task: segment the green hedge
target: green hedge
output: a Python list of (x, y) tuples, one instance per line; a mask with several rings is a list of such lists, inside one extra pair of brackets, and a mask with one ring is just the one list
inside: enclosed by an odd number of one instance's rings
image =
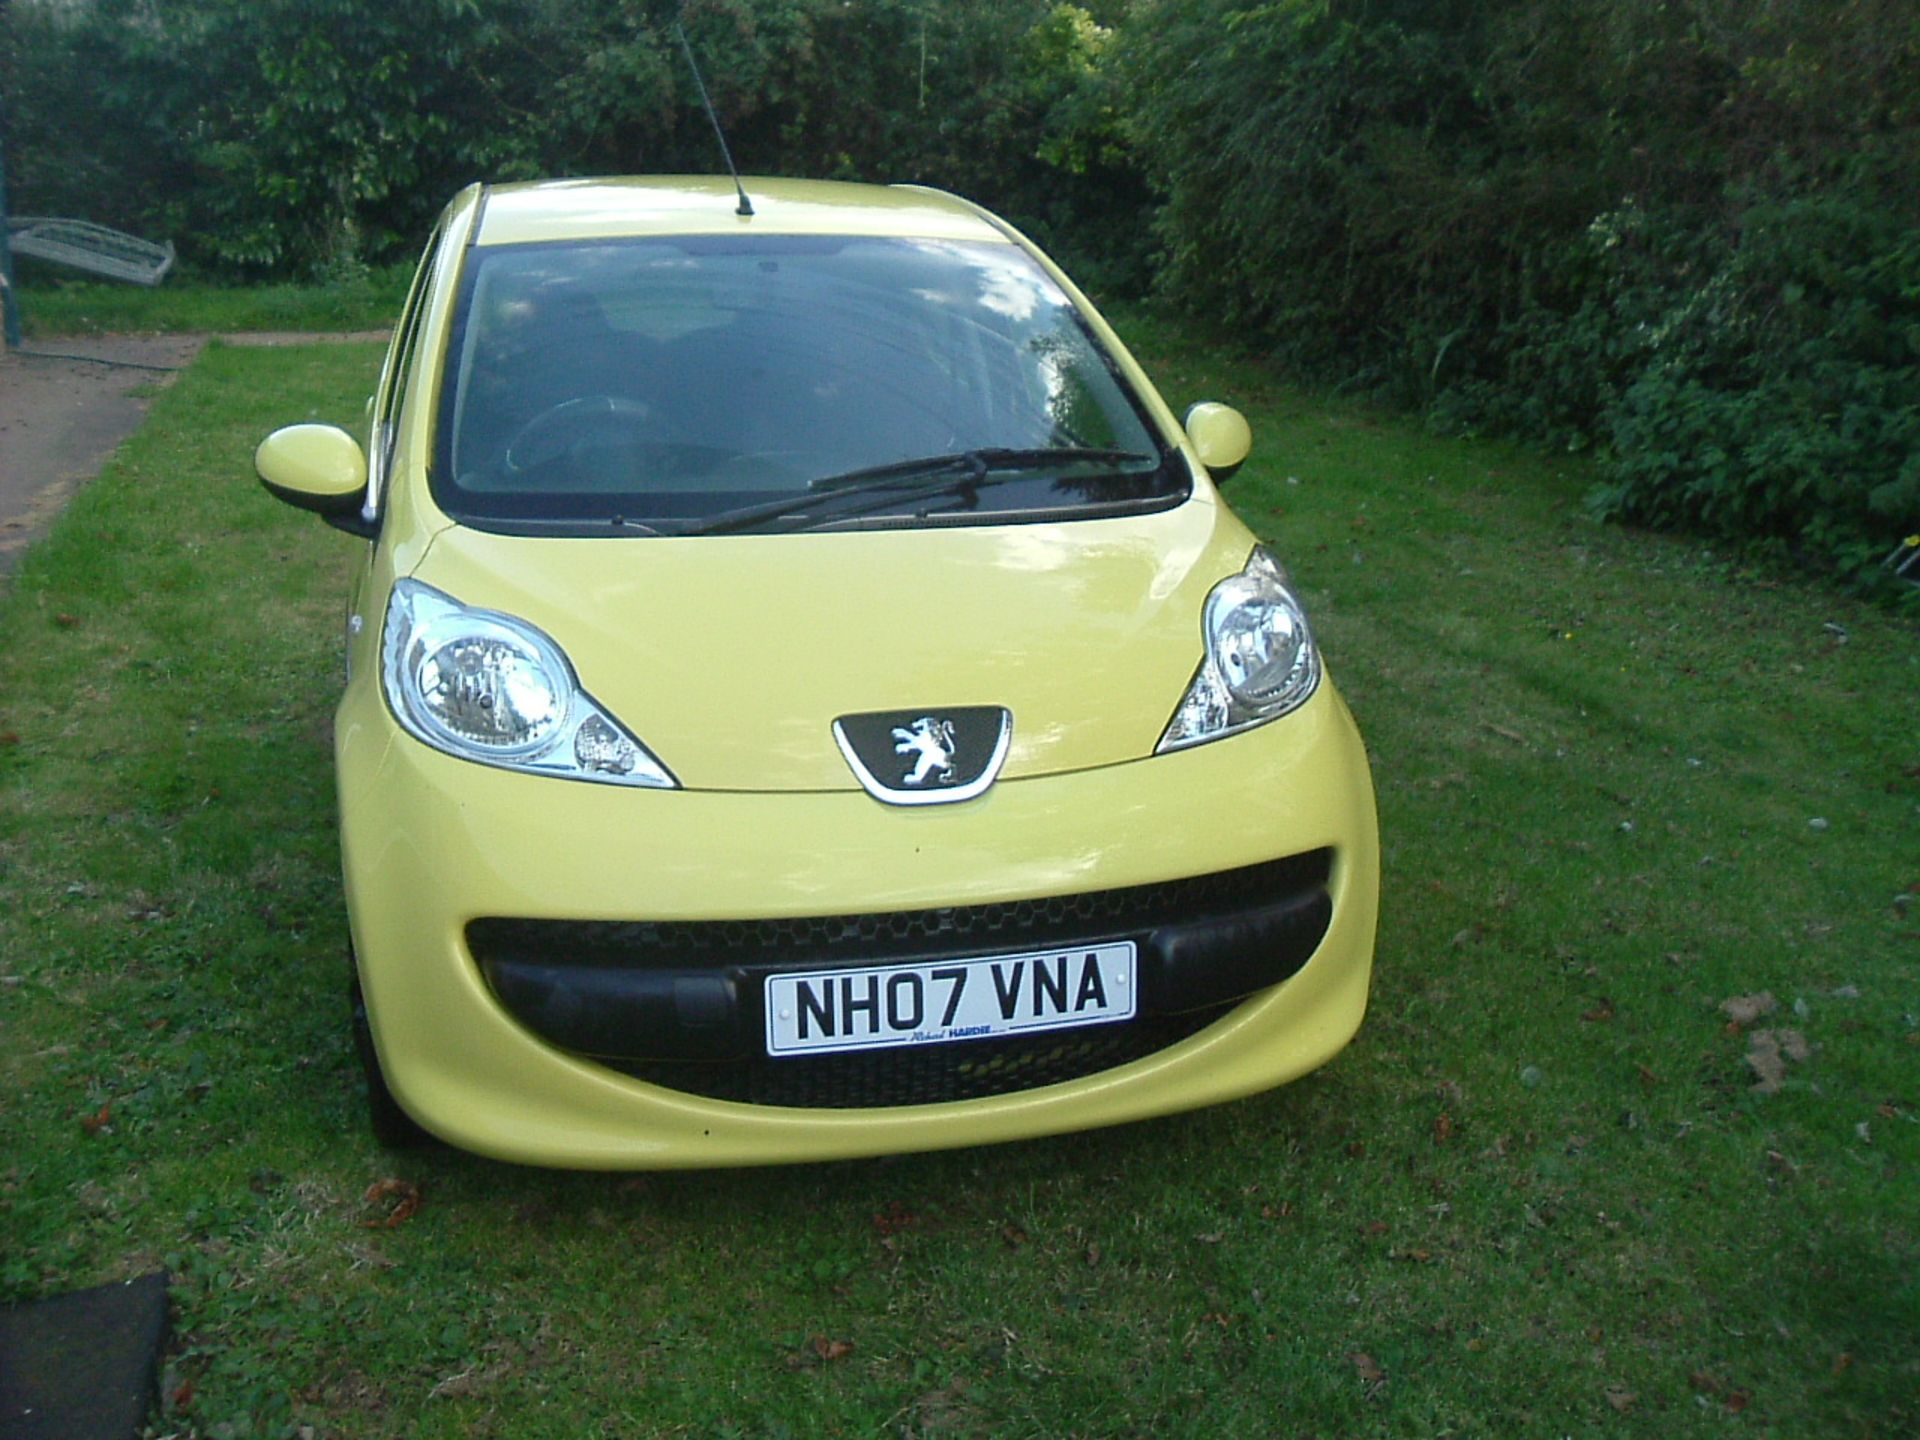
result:
[(1503, 430), (1601, 454), (1608, 480), (1592, 497), (1600, 514), (1762, 543), (1869, 583), (1882, 577), (1879, 560), (1920, 525), (1920, 8), (1792, 0), (1757, 7), (1726, 0), (1622, 0), (1588, 7), (1520, 0), (1503, 3), (1159, 0), (1134, 7), (1116, 55), (1136, 99), (1129, 121), (1139, 154), (1164, 192), (1162, 285), (1171, 296), (1233, 318), (1290, 368), (1329, 383), (1380, 390), (1457, 428)]
[(1600, 514), (1752, 541), (1871, 582), (1885, 553), (1920, 527), (1920, 7), (1830, 0), (1614, 0), (1602, 6), (1551, 0), (967, 0), (417, 0), (12, 0), (0, 75), (12, 107), (14, 208), (83, 216), (178, 240), (188, 269), (235, 277), (344, 276), (403, 257), (449, 192), (469, 178), (717, 169), (711, 137), (670, 32), (677, 15), (693, 37), (742, 166), (750, 172), (932, 182), (972, 195), (1029, 228), (1098, 289), (1147, 289), (1214, 314), (1301, 378), (1388, 395), (1455, 428), (1505, 431), (1600, 454), (1607, 479), (1593, 499)]
[[(175, 0), (16, 0), (7, 10), (0, 79), (13, 109), (9, 155), (15, 211), (74, 215), (176, 240), (187, 267), (229, 278), (316, 278), (404, 258), (453, 190), (470, 181), (585, 174), (711, 172), (722, 166), (671, 25), (683, 17), (743, 170), (815, 177), (935, 181), (976, 196), (1074, 249), (1073, 216), (1144, 210), (1150, 198), (1137, 172), (1100, 132), (1110, 121), (1090, 93), (1109, 33), (1086, 9), (1039, 0), (860, 0), (689, 0), (683, 5), (606, 0)], [(1113, 243), (1082, 246), (1088, 264), (1144, 284), (1146, 244), (1117, 231)]]

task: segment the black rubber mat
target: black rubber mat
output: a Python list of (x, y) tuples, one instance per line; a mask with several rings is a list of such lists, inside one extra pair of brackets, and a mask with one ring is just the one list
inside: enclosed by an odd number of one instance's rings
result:
[(128, 1281), (0, 1309), (0, 1440), (136, 1440), (153, 1400), (158, 1357), (167, 1332), (167, 1274), (160, 1272)]

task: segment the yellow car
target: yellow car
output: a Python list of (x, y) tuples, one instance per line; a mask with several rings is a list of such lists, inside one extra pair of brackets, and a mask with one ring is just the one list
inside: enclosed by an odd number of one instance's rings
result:
[(334, 728), (343, 861), (354, 954), (354, 1012), (378, 1136), (393, 1144), (424, 1131), (488, 1156), (557, 1167), (654, 1168), (790, 1162), (966, 1145), (1107, 1125), (1245, 1096), (1320, 1066), (1355, 1033), (1367, 1000), (1379, 886), (1374, 800), (1362, 743), (1324, 668), (1285, 568), (1222, 503), (1216, 486), (1248, 453), (1247, 422), (1225, 405), (1197, 405), (1179, 422), (1093, 307), (1035, 245), (978, 206), (927, 188), (747, 180), (751, 215), (725, 180), (647, 178), (472, 187), (453, 199), (429, 240), (373, 397), (367, 448), (334, 426), (294, 425), (266, 438), (255, 459), (268, 490), (366, 540), (347, 620), (348, 680)]

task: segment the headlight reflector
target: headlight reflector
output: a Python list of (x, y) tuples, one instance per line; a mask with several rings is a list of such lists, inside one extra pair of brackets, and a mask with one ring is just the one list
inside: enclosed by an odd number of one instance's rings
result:
[(1317, 687), (1321, 666), (1303, 609), (1278, 561), (1263, 547), (1256, 547), (1242, 572), (1219, 582), (1208, 595), (1202, 624), (1206, 655), (1156, 750), (1164, 752), (1214, 739), (1277, 718), (1301, 706)]
[(420, 662), (415, 681), (426, 717), (458, 742), (482, 747), (498, 754), (515, 754), (542, 746), (566, 717), (561, 685), (537, 651), (509, 637), (466, 634), (447, 641)]
[(672, 775), (581, 688), (566, 657), (546, 635), (527, 623), (502, 613), (468, 607), (430, 586), (404, 578), (396, 583), (389, 602), (383, 639), (383, 680), (389, 705), (405, 729), (426, 744), (466, 760), (563, 777), (660, 788), (675, 788)]

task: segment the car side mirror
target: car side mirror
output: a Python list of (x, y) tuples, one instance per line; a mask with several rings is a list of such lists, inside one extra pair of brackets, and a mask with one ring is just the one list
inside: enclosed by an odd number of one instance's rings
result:
[(333, 425), (306, 423), (284, 427), (270, 434), (256, 449), (255, 470), (266, 489), (282, 502), (316, 513), (337, 528), (371, 539), (375, 528), (362, 517), (367, 481), (367, 463), (360, 445), (349, 433)]
[(1250, 452), (1252, 439), (1250, 427), (1244, 416), (1233, 407), (1213, 402), (1200, 402), (1189, 408), (1183, 425), (1196, 453), (1216, 482), (1224, 482), (1238, 470)]

